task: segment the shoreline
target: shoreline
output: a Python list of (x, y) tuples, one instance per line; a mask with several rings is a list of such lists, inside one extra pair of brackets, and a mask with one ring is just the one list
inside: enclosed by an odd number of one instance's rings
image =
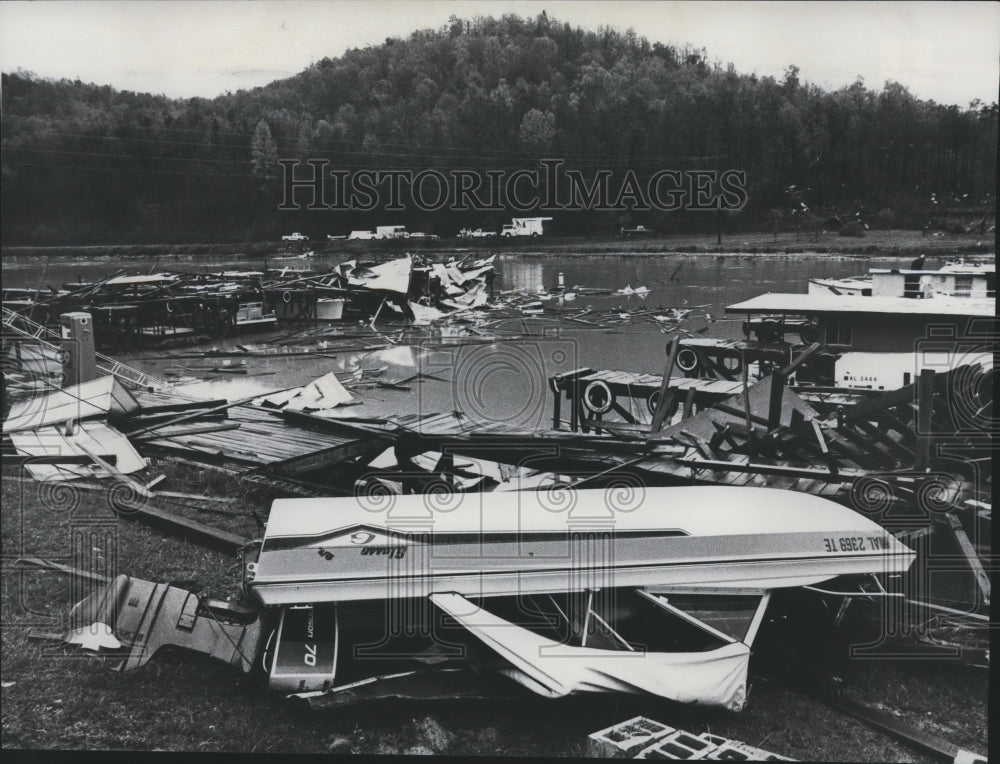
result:
[(311, 249), (317, 257), (342, 256), (346, 259), (360, 255), (416, 253), (443, 254), (453, 253), (512, 254), (536, 257), (572, 255), (575, 251), (585, 250), (580, 256), (647, 257), (662, 255), (700, 256), (835, 256), (851, 258), (890, 257), (911, 258), (921, 254), (933, 257), (973, 255), (995, 257), (996, 243), (994, 235), (956, 234), (925, 235), (918, 231), (869, 231), (864, 238), (842, 237), (836, 234), (822, 234), (814, 241), (808, 235), (759, 233), (728, 236), (719, 245), (714, 236), (671, 235), (639, 240), (624, 240), (620, 238), (563, 237), (544, 240), (512, 241), (399, 240), (376, 242), (319, 241), (292, 249), (275, 242), (231, 243), (158, 244), (62, 246), (20, 246), (0, 247), (0, 254), (5, 259), (67, 258), (192, 257), (203, 256), (243, 258), (297, 258)]

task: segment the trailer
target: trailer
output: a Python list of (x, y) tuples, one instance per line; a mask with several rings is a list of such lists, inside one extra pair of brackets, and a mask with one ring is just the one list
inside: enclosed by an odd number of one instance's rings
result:
[(374, 238), (379, 239), (390, 239), (409, 238), (409, 234), (405, 231), (405, 226), (395, 225), (391, 225), (387, 226), (377, 226)]
[(546, 221), (551, 221), (552, 217), (536, 217), (534, 218), (513, 218), (511, 224), (505, 224), (502, 229), (501, 236), (508, 238), (515, 236), (529, 236), (536, 237), (544, 235), (543, 223)]

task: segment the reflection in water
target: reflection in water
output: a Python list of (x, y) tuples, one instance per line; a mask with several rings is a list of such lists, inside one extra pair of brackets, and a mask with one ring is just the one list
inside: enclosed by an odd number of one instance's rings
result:
[(503, 290), (513, 289), (524, 292), (535, 293), (555, 284), (555, 279), (551, 283), (544, 281), (544, 267), (542, 262), (529, 260), (517, 257), (505, 256), (503, 260), (502, 277)]
[(380, 364), (402, 367), (411, 368), (416, 366), (412, 347), (408, 345), (403, 345), (395, 347), (372, 352), (366, 356), (367, 359), (376, 361)]
[(184, 393), (207, 399), (226, 399), (232, 401), (249, 398), (267, 393), (286, 386), (273, 376), (252, 379), (240, 378), (230, 378), (214, 380), (201, 380), (181, 387)]

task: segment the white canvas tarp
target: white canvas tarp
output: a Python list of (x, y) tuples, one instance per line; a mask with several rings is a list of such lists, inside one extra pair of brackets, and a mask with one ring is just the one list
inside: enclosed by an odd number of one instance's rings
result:
[(534, 692), (547, 697), (559, 697), (578, 692), (608, 692), (649, 693), (682, 703), (722, 707), (734, 711), (741, 710), (746, 700), (747, 678), (750, 648), (741, 642), (734, 642), (706, 652), (676, 653), (609, 650), (565, 645), (509, 622), (481, 608), (457, 594), (431, 594), (430, 599), (438, 607), (511, 664), (512, 668), (504, 673)]

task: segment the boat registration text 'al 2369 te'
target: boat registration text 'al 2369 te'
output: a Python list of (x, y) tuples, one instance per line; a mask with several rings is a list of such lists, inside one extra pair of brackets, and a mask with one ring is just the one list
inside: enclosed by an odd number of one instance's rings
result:
[(836, 552), (850, 552), (872, 550), (885, 550), (889, 549), (889, 542), (887, 538), (883, 537), (871, 536), (868, 537), (856, 536), (854, 537), (841, 537), (838, 539), (828, 538), (824, 538), (824, 551), (829, 553)]

